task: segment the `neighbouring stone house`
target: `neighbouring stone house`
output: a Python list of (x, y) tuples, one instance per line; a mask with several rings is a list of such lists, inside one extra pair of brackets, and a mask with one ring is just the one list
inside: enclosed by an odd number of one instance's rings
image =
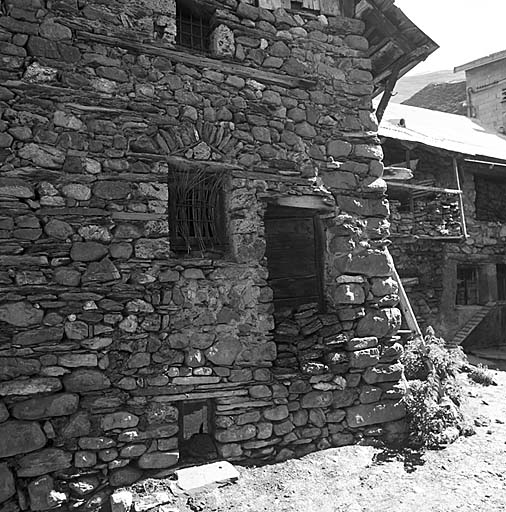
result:
[[(461, 116), (401, 105), (390, 104), (382, 121), (379, 132), (383, 142), (391, 217), (391, 250), (397, 269), (405, 284), (411, 304), (422, 327), (430, 325), (453, 346), (461, 344), (468, 350), (481, 346), (504, 345), (506, 286), (506, 218), (504, 204), (506, 188), (506, 138), (470, 119)], [(413, 178), (406, 181), (395, 179), (400, 167), (405, 169), (411, 166)]]
[(478, 120), (479, 122), (504, 134), (506, 129), (506, 50), (504, 50), (456, 67), (455, 72), (465, 72), (467, 97), (467, 115)]
[(386, 248), (389, 209), (384, 193), (382, 155), (371, 101), (394, 69), (404, 73), (436, 48), (390, 1), (353, 1), (321, 0), (197, 1), (4, 0), (0, 5), (0, 287), (0, 500), (4, 510), (99, 507), (107, 497), (107, 487), (129, 484), (145, 474), (164, 475), (176, 464), (217, 457), (231, 460), (283, 458), (403, 431), (401, 347), (395, 335), (400, 323), (397, 290)]

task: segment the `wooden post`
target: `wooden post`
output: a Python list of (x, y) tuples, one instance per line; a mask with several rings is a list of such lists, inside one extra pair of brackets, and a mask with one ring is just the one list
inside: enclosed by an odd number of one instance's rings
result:
[(456, 157), (453, 157), (452, 159), (456, 182), (457, 188), (461, 193), (459, 195), (459, 206), (461, 217), (461, 224), (464, 238), (467, 239), (468, 237), (465, 216), (463, 198), (463, 196), (460, 183), (458, 163)]
[(422, 336), (422, 334), (415, 315), (410, 303), (409, 299), (406, 293), (400, 277), (397, 272), (393, 259), (388, 249), (386, 249), (387, 255), (392, 267), (393, 271), (393, 277), (397, 282), (399, 287), (400, 307), (402, 313), (406, 321), (407, 326), (413, 334), (418, 336)]

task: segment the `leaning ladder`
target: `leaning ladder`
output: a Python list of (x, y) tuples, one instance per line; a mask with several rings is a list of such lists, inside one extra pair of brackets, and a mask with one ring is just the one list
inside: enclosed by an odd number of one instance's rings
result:
[(399, 288), (400, 308), (409, 330), (409, 334), (412, 336), (422, 336), (422, 334), (408, 297), (405, 290), (400, 277), (397, 271), (392, 257), (390, 253), (387, 248), (386, 252), (392, 268), (393, 270), (393, 277), (396, 281)]

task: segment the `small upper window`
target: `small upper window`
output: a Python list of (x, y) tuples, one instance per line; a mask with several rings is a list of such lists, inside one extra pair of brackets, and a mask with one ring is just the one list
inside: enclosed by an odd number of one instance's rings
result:
[(193, 2), (180, 0), (176, 4), (176, 21), (177, 27), (176, 44), (199, 51), (208, 51), (210, 44), (210, 36), (211, 32), (210, 21), (211, 16), (207, 11)]
[(483, 176), (475, 175), (474, 179), (476, 195), (475, 197), (476, 219), (484, 221), (506, 222), (506, 210), (504, 207), (504, 198), (506, 194), (506, 180), (499, 178), (487, 176)]
[(174, 252), (192, 255), (196, 252), (200, 255), (212, 253), (223, 253), (226, 247), (225, 235), (226, 231), (225, 225), (224, 189), (225, 172), (191, 168), (192, 169), (176, 170), (171, 173), (169, 179), (169, 221), (171, 248)]

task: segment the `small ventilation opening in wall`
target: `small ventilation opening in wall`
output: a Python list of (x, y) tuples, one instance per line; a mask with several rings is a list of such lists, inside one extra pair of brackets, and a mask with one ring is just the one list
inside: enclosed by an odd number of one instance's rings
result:
[(212, 420), (214, 416), (214, 408), (211, 400), (205, 400), (203, 401), (189, 401), (181, 402), (179, 406), (180, 417), (179, 442), (180, 460), (184, 463), (192, 463), (213, 460), (217, 459), (217, 453), (212, 434)]

